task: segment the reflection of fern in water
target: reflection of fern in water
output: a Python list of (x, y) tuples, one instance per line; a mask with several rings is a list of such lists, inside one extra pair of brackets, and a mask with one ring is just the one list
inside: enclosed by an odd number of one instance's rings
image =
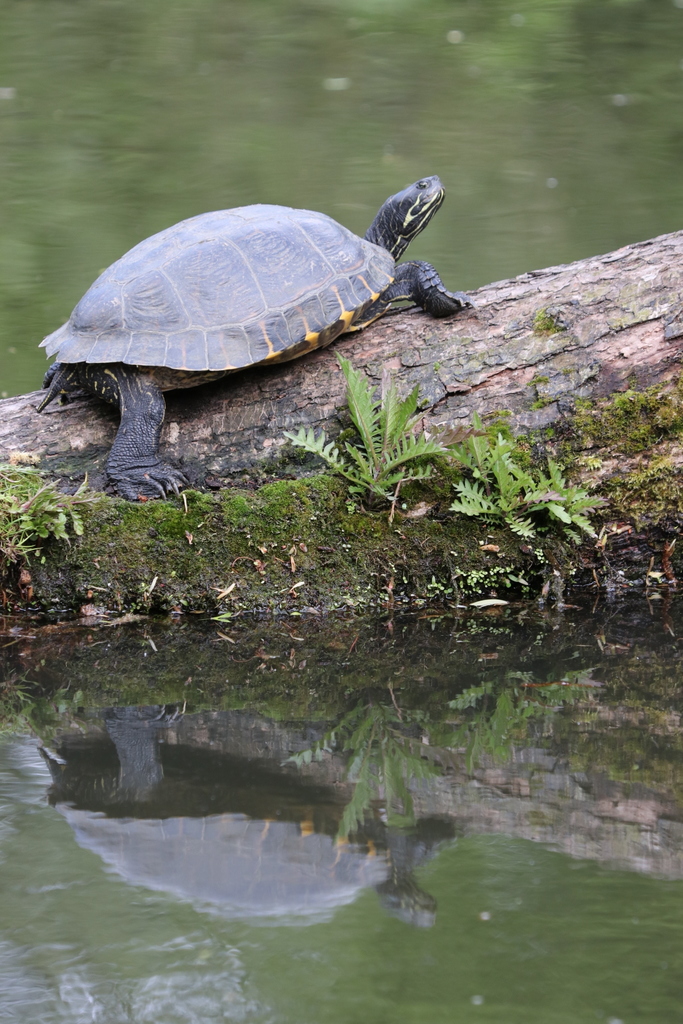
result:
[(66, 689), (61, 689), (46, 697), (37, 685), (29, 680), (27, 676), (11, 673), (0, 681), (0, 737), (29, 732), (45, 742), (49, 742), (58, 727), (64, 727), (64, 715), (70, 718), (75, 715), (83, 700), (83, 692), (79, 690), (68, 694)]
[(513, 459), (514, 444), (499, 433), (495, 441), (481, 432), (482, 420), (475, 414), (473, 418), (474, 433), (463, 442), (449, 446), (449, 454), (466, 469), (467, 476), (454, 484), (458, 495), (450, 507), (452, 511), (494, 522), (503, 520), (513, 532), (525, 538), (533, 538), (538, 530), (545, 530), (553, 523), (558, 524), (576, 543), (580, 541), (582, 531), (593, 536), (594, 530), (585, 513), (593, 510), (602, 503), (601, 499), (590, 496), (585, 489), (568, 485), (555, 461), (548, 459), (548, 475), (538, 470), (535, 475), (516, 464)]
[(414, 821), (410, 782), (437, 774), (437, 767), (423, 757), (426, 749), (420, 741), (407, 734), (408, 725), (425, 723), (426, 716), (420, 711), (399, 711), (393, 706), (361, 703), (349, 712), (311, 748), (297, 754), (290, 759), (299, 765), (310, 763), (312, 759), (321, 760), (324, 754), (337, 750), (351, 754), (347, 770), (347, 779), (354, 784), (353, 796), (346, 808), (339, 827), (339, 835), (348, 836), (358, 829), (373, 801), (382, 800), (389, 825), (410, 825)]
[(562, 680), (536, 681), (532, 673), (514, 671), (506, 673), (506, 687), (495, 696), (495, 683), (491, 682), (469, 688), (447, 704), (450, 709), (464, 713), (464, 720), (457, 725), (450, 738), (448, 745), (464, 751), (468, 771), (472, 770), (485, 754), (501, 762), (509, 757), (515, 740), (523, 740), (526, 726), (530, 719), (553, 714), (565, 705), (585, 696), (585, 687), (600, 686), (591, 677), (592, 669), (567, 672)]
[[(468, 772), (472, 770), (485, 755), (501, 762), (509, 758), (514, 742), (523, 739), (528, 720), (554, 713), (565, 705), (585, 696), (585, 687), (597, 686), (590, 669), (566, 673), (562, 680), (536, 681), (532, 673), (508, 672), (502, 683), (488, 682), (469, 688), (447, 704), (448, 709), (462, 713), (459, 721), (432, 721), (426, 711), (400, 709), (395, 705), (362, 702), (348, 712), (313, 746), (292, 756), (290, 760), (299, 766), (310, 763), (336, 751), (350, 755), (346, 776), (354, 785), (353, 794), (340, 823), (339, 834), (347, 837), (359, 829), (374, 801), (382, 801), (388, 824), (402, 826), (414, 824), (413, 803), (410, 790), (412, 782), (441, 774), (441, 768), (434, 756), (435, 751), (464, 753)], [(418, 739), (408, 733), (416, 727), (427, 740)]]

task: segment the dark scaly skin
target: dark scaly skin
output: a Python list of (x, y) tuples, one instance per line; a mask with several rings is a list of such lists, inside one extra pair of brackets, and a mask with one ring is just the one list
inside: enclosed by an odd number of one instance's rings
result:
[(453, 315), (473, 303), (463, 292), (450, 292), (444, 285), (438, 273), (432, 265), (423, 261), (410, 261), (397, 266), (395, 280), (365, 312), (360, 320), (354, 325), (354, 329), (359, 329), (368, 325), (385, 313), (393, 302), (403, 300), (411, 301), (435, 318), (443, 318)]
[(161, 430), (165, 413), (165, 403), (161, 389), (146, 373), (123, 364), (66, 364), (54, 363), (48, 372), (44, 384), (50, 389), (39, 410), (58, 394), (68, 394), (74, 390), (86, 389), (120, 410), (121, 422), (106, 464), (106, 475), (122, 497), (131, 501), (149, 498), (164, 497), (171, 491), (178, 495), (180, 488), (187, 485), (188, 481), (180, 471), (159, 459), (157, 454)]

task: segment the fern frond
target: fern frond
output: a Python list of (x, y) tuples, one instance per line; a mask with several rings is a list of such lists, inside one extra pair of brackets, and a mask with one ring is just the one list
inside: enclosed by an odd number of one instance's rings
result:
[(530, 519), (520, 519), (511, 515), (505, 516), (505, 521), (511, 530), (516, 534), (526, 539), (530, 539), (536, 536), (536, 533), (533, 524)]
[(338, 450), (334, 441), (326, 442), (326, 436), (323, 429), (318, 437), (313, 428), (306, 428), (301, 426), (296, 434), (290, 431), (285, 431), (284, 436), (290, 439), (296, 447), (300, 447), (322, 458), (329, 464), (336, 467), (341, 462)]
[(480, 483), (466, 480), (460, 480), (455, 485), (460, 497), (451, 504), (450, 509), (471, 516), (497, 515), (498, 511), (495, 502), (488, 497)]
[(420, 418), (414, 416), (418, 405), (419, 385), (415, 386), (408, 396), (401, 401), (394, 382), (383, 392), (383, 399), (379, 422), (383, 439), (383, 451), (386, 452), (397, 444), (405, 434), (409, 432)]
[(373, 391), (366, 377), (359, 371), (355, 371), (350, 361), (338, 354), (338, 362), (343, 372), (347, 382), (347, 391), (346, 396), (351, 418), (357, 429), (370, 460), (376, 465), (377, 461), (377, 449), (381, 444), (381, 436), (378, 413), (378, 404)]

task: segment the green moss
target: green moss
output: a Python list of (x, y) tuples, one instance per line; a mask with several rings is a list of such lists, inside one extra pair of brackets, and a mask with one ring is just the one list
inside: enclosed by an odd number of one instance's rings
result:
[(639, 525), (649, 523), (663, 523), (669, 520), (680, 520), (683, 510), (683, 473), (680, 467), (674, 466), (669, 458), (663, 457), (654, 460), (642, 469), (608, 481), (604, 487), (604, 492), (609, 500), (610, 513), (632, 519)]
[(530, 409), (535, 411), (540, 410), (553, 403), (553, 399), (548, 397), (540, 397), (530, 405)]
[(525, 434), (521, 434), (514, 438), (515, 446), (512, 456), (514, 462), (521, 468), (527, 470), (534, 464), (534, 459), (532, 453), (532, 438)]
[[(228, 489), (217, 495), (189, 491), (179, 498), (135, 504), (103, 497), (96, 511), (84, 513), (84, 535), (67, 547), (50, 542), (44, 548), (45, 564), (31, 564), (32, 586), (40, 606), (73, 609), (85, 604), (132, 611), (185, 610), (234, 613), (255, 609), (295, 613), (304, 606), (361, 608), (388, 601), (453, 601), (460, 594), (487, 596), (491, 590), (526, 590), (520, 579), (536, 586), (544, 573), (543, 562), (552, 548), (552, 565), (569, 566), (574, 553), (548, 538), (540, 555), (523, 553), (518, 539), (504, 529), (493, 530), (477, 519), (448, 513), (459, 468), (446, 458), (437, 460), (434, 478), (405, 486), (393, 523), (386, 509), (366, 513), (359, 502), (351, 502), (343, 479), (326, 475), (272, 482), (255, 490)], [(600, 403), (577, 401), (575, 417), (552, 436), (544, 431), (515, 438), (514, 460), (525, 469), (544, 459), (550, 443), (554, 458), (578, 471), (593, 467), (585, 451), (600, 447), (627, 454), (648, 449), (663, 437), (683, 435), (683, 391), (676, 385), (639, 391), (632, 388)], [(681, 472), (669, 461), (661, 458), (644, 469), (608, 482), (602, 490), (609, 501), (604, 513), (651, 523), (681, 517)], [(487, 434), (510, 437), (509, 418), (502, 409), (487, 424)], [(428, 513), (415, 519), (405, 515), (420, 502), (430, 507)], [(498, 553), (481, 551), (479, 541), (486, 539), (500, 548)], [(541, 408), (549, 401), (540, 397), (534, 407)]]
[(564, 331), (566, 328), (557, 315), (548, 308), (541, 308), (536, 313), (533, 320), (533, 328), (536, 333), (544, 335), (550, 335)]
[(674, 387), (664, 391), (660, 385), (640, 391), (630, 388), (607, 401), (592, 403), (577, 401), (572, 427), (575, 438), (574, 448), (611, 447), (620, 453), (632, 455), (651, 447), (665, 436), (681, 436), (683, 432), (683, 389), (679, 380)]
[[(44, 564), (32, 566), (34, 595), (43, 607), (68, 608), (91, 605), (117, 610), (166, 612), (172, 610), (237, 613), (244, 610), (298, 611), (302, 606), (359, 608), (392, 600), (421, 601), (449, 598), (459, 589), (474, 594), (495, 586), (522, 588), (511, 577), (530, 580), (540, 573), (536, 558), (520, 551), (519, 539), (503, 529), (493, 530), (478, 521), (447, 514), (455, 468), (445, 459), (442, 472), (426, 483), (407, 487), (403, 496), (409, 509), (419, 501), (429, 504), (434, 513), (411, 519), (399, 511), (390, 523), (388, 510), (369, 513), (350, 505), (344, 481), (325, 475), (291, 481), (278, 481), (249, 492), (230, 490), (219, 495), (190, 492), (171, 500), (132, 504), (104, 497), (96, 514), (85, 513), (83, 536), (66, 549), (47, 544)], [(500, 550), (500, 557), (481, 551), (479, 541), (490, 535)]]
[(511, 413), (505, 410), (498, 410), (489, 414), (484, 417), (484, 427), (489, 438), (495, 440), (499, 434), (506, 440), (514, 440), (509, 421)]

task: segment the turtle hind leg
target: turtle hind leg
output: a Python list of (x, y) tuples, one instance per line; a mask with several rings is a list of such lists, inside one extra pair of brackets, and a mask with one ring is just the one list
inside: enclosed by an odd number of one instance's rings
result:
[(156, 497), (164, 498), (170, 491), (179, 494), (179, 489), (189, 482), (179, 470), (158, 458), (158, 447), (165, 411), (165, 403), (161, 389), (147, 374), (122, 364), (99, 365), (91, 364), (85, 367), (82, 375), (83, 383), (97, 396), (120, 408), (121, 422), (106, 464), (106, 476), (122, 497), (131, 501)]
[(81, 363), (69, 364), (56, 361), (48, 369), (43, 378), (42, 388), (48, 392), (37, 407), (38, 413), (42, 411), (57, 397), (61, 397), (63, 401), (72, 393), (82, 389), (80, 374)]
[(387, 311), (392, 302), (405, 300), (411, 301), (436, 318), (447, 317), (475, 304), (464, 292), (450, 292), (443, 283), (438, 273), (432, 265), (423, 261), (409, 261), (396, 266), (396, 278), (385, 290), (376, 301), (371, 304), (354, 323), (353, 328), (359, 329), (371, 323)]

